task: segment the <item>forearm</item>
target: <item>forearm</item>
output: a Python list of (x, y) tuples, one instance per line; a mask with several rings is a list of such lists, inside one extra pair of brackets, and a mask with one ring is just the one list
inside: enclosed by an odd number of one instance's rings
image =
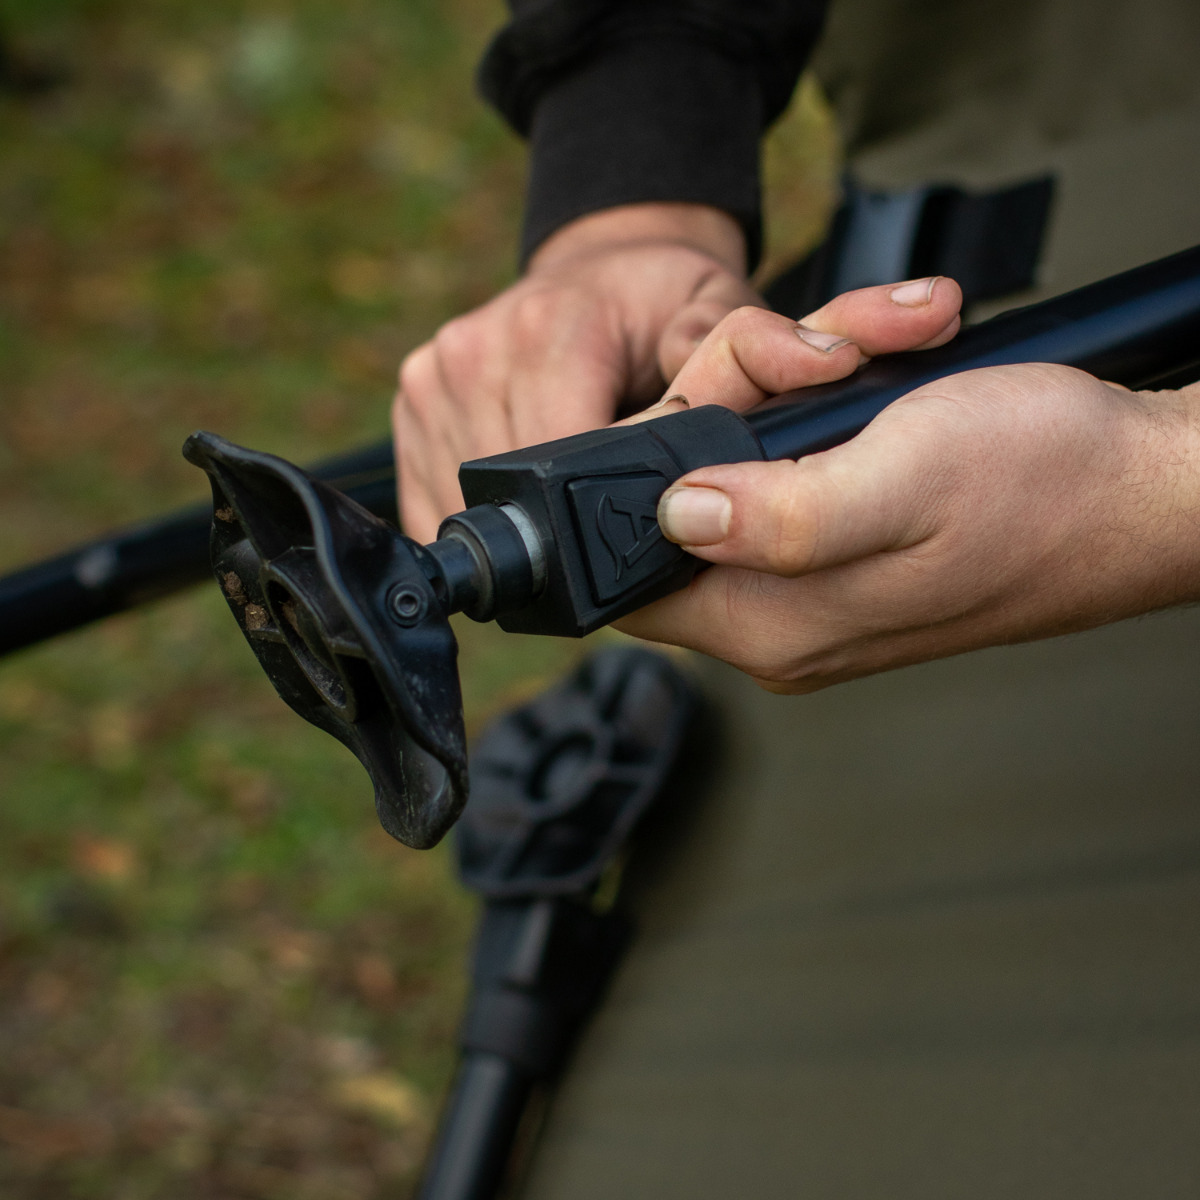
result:
[[(1146, 610), (1200, 600), (1200, 382), (1174, 391), (1151, 391), (1137, 394), (1142, 403), (1141, 442), (1136, 469), (1130, 473), (1128, 494), (1124, 508), (1125, 518), (1135, 538), (1130, 555), (1130, 570), (1145, 575), (1141, 600)], [(1131, 599), (1137, 605), (1136, 591)]]

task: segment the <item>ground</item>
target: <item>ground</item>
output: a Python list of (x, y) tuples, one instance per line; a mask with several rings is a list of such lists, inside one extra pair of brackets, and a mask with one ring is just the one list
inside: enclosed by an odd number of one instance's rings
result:
[[(409, 1191), (449, 1074), (474, 904), (455, 884), (450, 848), (417, 854), (393, 843), (375, 824), (366, 775), (340, 746), (297, 719), (272, 693), (213, 588), (202, 588), (0, 662), (0, 1193), (6, 1197), (204, 1200), (365, 1200)], [(523, 165), (521, 146), (471, 92), (472, 65), (504, 9), (489, 0), (208, 0), (0, 0), (0, 512), (0, 572), (205, 494), (178, 447), (198, 427), (304, 462), (384, 435), (397, 362), (450, 315), (482, 300), (511, 278)], [(777, 263), (814, 236), (829, 196), (831, 134), (809, 91), (771, 146)], [(579, 647), (466, 625), (460, 628), (469, 727), (558, 672)]]

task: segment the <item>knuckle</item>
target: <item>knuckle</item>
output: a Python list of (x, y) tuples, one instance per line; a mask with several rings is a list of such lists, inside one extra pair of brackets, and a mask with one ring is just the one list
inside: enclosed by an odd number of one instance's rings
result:
[(766, 310), (759, 306), (746, 304), (733, 309), (724, 320), (733, 335), (743, 336), (760, 332), (766, 323), (771, 321), (772, 315)]
[(799, 472), (789, 464), (788, 476), (773, 491), (763, 513), (761, 551), (768, 570), (773, 574), (788, 577), (798, 576), (808, 571), (813, 564), (820, 531), (819, 509)]
[(722, 316), (715, 326), (713, 332), (715, 337), (723, 341), (727, 342), (737, 337), (744, 327), (745, 319), (743, 315), (744, 308), (736, 308)]
[(750, 304), (744, 304), (737, 307), (731, 312), (730, 318), (738, 322), (753, 325), (760, 323), (765, 318), (770, 316), (762, 306)]
[(725, 315), (715, 327), (709, 340), (714, 351), (725, 364), (725, 368), (754, 381), (755, 385), (766, 382), (761, 376), (763, 363), (771, 357), (768, 350), (781, 317), (756, 306), (744, 305)]
[(420, 404), (408, 393), (400, 390), (393, 398), (390, 415), (392, 429), (397, 437), (403, 436), (402, 446), (407, 446), (410, 438), (420, 436), (424, 423)]
[(554, 326), (562, 324), (579, 306), (579, 298), (568, 288), (549, 288), (539, 287), (524, 290), (513, 298), (510, 315), (512, 337), (517, 346), (523, 348), (540, 345), (546, 340), (547, 330)]
[(435, 370), (434, 353), (431, 344), (426, 344), (405, 356), (400, 365), (398, 372), (399, 391), (396, 397), (396, 404), (401, 406), (406, 400), (411, 401), (427, 391)]
[(407, 398), (402, 391), (398, 391), (392, 396), (389, 415), (389, 422), (393, 441), (397, 440), (402, 433), (407, 433), (412, 425), (412, 410)]
[(481, 336), (477, 322), (472, 313), (451, 319), (440, 328), (434, 336), (432, 347), (435, 354), (444, 363), (454, 365), (472, 361), (477, 354), (481, 340)]

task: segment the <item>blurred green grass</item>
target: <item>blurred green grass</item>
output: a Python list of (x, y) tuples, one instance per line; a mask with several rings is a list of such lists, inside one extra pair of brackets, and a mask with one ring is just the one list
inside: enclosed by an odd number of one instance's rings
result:
[[(473, 906), (453, 882), (449, 850), (417, 855), (378, 831), (365, 775), (342, 748), (296, 719), (277, 699), (234, 630), (214, 587), (156, 605), (0, 662), (0, 1193), (7, 1197), (352, 1200), (404, 1194), (411, 1185), (449, 1072)], [(0, 98), (0, 571), (205, 493), (178, 447), (199, 426), (303, 462), (383, 435), (397, 362), (453, 314), (480, 302), (511, 279), (523, 164), (519, 145), (471, 93), (472, 68), (503, 7), (488, 0), (263, 1), (0, 0), (0, 28), (20, 59), (60, 79), (52, 89)], [(771, 140), (778, 243), (796, 249), (816, 235), (830, 196), (832, 133), (813, 93)], [(559, 672), (579, 647), (462, 625), (462, 666), (470, 727)]]

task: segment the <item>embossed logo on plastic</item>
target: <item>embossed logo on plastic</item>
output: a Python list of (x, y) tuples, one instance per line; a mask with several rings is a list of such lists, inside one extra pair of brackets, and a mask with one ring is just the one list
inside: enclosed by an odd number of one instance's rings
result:
[(595, 515), (597, 529), (614, 559), (616, 577), (619, 581), (625, 568), (633, 566), (663, 538), (656, 517), (657, 505), (627, 497), (615, 497), (608, 492), (601, 496)]
[(661, 574), (684, 556), (680, 548), (663, 537), (656, 520), (657, 503), (670, 481), (658, 472), (642, 472), (606, 477), (596, 477), (570, 481), (566, 488), (571, 503), (586, 567), (597, 603), (606, 605), (636, 591), (642, 583)]

